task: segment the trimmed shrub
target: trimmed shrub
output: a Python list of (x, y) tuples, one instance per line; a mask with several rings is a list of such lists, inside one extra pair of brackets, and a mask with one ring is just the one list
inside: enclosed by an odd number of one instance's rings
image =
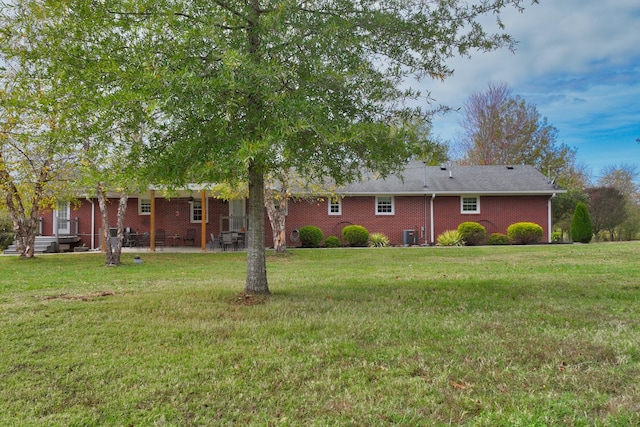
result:
[(339, 238), (335, 236), (330, 236), (325, 239), (325, 247), (330, 248), (334, 248), (341, 247), (341, 244)]
[(309, 248), (315, 248), (319, 246), (323, 238), (323, 234), (320, 228), (313, 226), (304, 226), (299, 229), (299, 238), (302, 247)]
[(373, 233), (369, 235), (369, 246), (372, 247), (384, 247), (388, 246), (389, 242), (389, 239), (382, 233)]
[(464, 246), (465, 243), (460, 234), (457, 230), (447, 230), (440, 234), (437, 238), (437, 245), (442, 246)]
[(561, 243), (563, 240), (563, 236), (562, 231), (554, 231), (553, 233), (552, 231), (552, 236), (551, 238), (553, 243)]
[(510, 244), (508, 236), (502, 233), (492, 233), (488, 240), (488, 244), (491, 245), (506, 245)]
[(592, 240), (593, 232), (592, 223), (586, 206), (583, 202), (579, 202), (576, 206), (571, 222), (570, 231), (571, 239), (575, 242), (588, 243)]
[(529, 222), (522, 222), (516, 223), (510, 225), (507, 230), (507, 235), (510, 242), (516, 244), (526, 244), (539, 242), (543, 236), (543, 230), (541, 226), (537, 224)]
[(343, 228), (342, 232), (342, 236), (343, 240), (347, 242), (349, 246), (358, 247), (363, 247), (367, 245), (369, 238), (369, 234), (368, 230), (364, 227), (359, 225), (350, 225)]
[(479, 245), (485, 240), (486, 236), (486, 232), (485, 227), (480, 224), (476, 222), (463, 222), (458, 226), (457, 230), (461, 237), (464, 241), (467, 246), (474, 246)]

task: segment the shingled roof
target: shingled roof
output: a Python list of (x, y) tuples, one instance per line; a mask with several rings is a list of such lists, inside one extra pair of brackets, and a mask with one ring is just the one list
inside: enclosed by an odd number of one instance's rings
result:
[(502, 166), (493, 165), (487, 166), (459, 166), (455, 165), (443, 167), (427, 166), (418, 161), (410, 161), (400, 175), (402, 179), (396, 176), (390, 176), (384, 179), (373, 174), (368, 174), (360, 181), (345, 186), (336, 191), (341, 194), (348, 195), (382, 194), (391, 195), (406, 195), (429, 194), (443, 195), (468, 194), (489, 194), (500, 195), (533, 194), (548, 195), (565, 192), (532, 166), (524, 165)]

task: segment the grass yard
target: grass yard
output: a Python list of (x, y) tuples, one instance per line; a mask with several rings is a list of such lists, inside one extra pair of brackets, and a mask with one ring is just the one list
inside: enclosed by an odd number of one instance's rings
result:
[(498, 247), (295, 250), (289, 256), (268, 258), (271, 298), (251, 305), (240, 296), (244, 283), (246, 253), (187, 254), (145, 253), (142, 266), (132, 264), (133, 254), (125, 254), (123, 267), (106, 268), (101, 254), (46, 255), (30, 261), (0, 256), (0, 426), (166, 425), (171, 426), (226, 425), (286, 426), (470, 425), (475, 426), (619, 426), (640, 425), (640, 243), (563, 245)]

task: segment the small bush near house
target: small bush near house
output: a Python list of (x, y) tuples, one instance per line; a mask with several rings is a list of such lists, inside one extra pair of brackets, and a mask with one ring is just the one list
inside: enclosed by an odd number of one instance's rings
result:
[(486, 236), (486, 231), (484, 227), (480, 224), (476, 222), (464, 222), (459, 225), (457, 230), (467, 246), (476, 246), (481, 244), (485, 240)]
[(335, 236), (330, 236), (325, 239), (325, 247), (330, 248), (336, 248), (341, 247), (341, 244), (339, 238)]
[(299, 229), (299, 237), (302, 247), (309, 248), (315, 248), (319, 246), (323, 238), (323, 234), (320, 228), (313, 226), (304, 226)]
[(577, 203), (577, 205), (572, 218), (570, 229), (571, 241), (583, 243), (588, 243), (592, 240), (593, 232), (592, 223), (586, 206), (583, 202)]
[(515, 223), (509, 226), (507, 230), (507, 235), (510, 242), (516, 244), (527, 244), (539, 242), (542, 238), (543, 234), (543, 230), (541, 226), (537, 224), (529, 222), (521, 222), (519, 223)]
[(373, 233), (369, 235), (369, 246), (372, 247), (385, 247), (389, 245), (389, 239), (382, 233)]
[(342, 232), (342, 236), (343, 240), (347, 242), (349, 246), (358, 247), (366, 247), (369, 239), (369, 234), (368, 230), (364, 227), (359, 225), (350, 225), (343, 228)]
[(553, 243), (561, 243), (563, 240), (563, 236), (562, 231), (554, 231), (553, 233), (552, 231), (552, 236), (551, 238)]
[(449, 230), (445, 231), (437, 237), (437, 245), (442, 246), (464, 246), (465, 243), (460, 234), (457, 230)]
[(491, 245), (506, 245), (510, 244), (508, 236), (502, 233), (492, 233), (488, 240), (488, 244)]

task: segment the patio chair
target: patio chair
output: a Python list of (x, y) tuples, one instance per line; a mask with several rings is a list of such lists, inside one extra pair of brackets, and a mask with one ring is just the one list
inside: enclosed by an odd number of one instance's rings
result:
[(155, 246), (163, 248), (166, 244), (166, 233), (164, 229), (158, 229), (157, 231), (156, 229), (155, 240)]
[(149, 232), (145, 232), (139, 235), (138, 235), (135, 241), (137, 247), (147, 247), (149, 246), (150, 238), (150, 234)]
[(233, 237), (232, 233), (223, 233), (222, 236), (222, 246), (225, 251), (230, 247), (231, 248), (235, 251), (237, 247), (236, 242)]
[(191, 246), (195, 246), (196, 231), (195, 229), (188, 229), (186, 233), (186, 235), (183, 240), (185, 247), (187, 244), (187, 242), (191, 242)]
[(215, 238), (215, 237), (214, 233), (210, 233), (210, 237), (209, 246), (212, 251), (215, 251), (216, 246), (220, 247), (221, 246), (220, 241), (220, 239)]

